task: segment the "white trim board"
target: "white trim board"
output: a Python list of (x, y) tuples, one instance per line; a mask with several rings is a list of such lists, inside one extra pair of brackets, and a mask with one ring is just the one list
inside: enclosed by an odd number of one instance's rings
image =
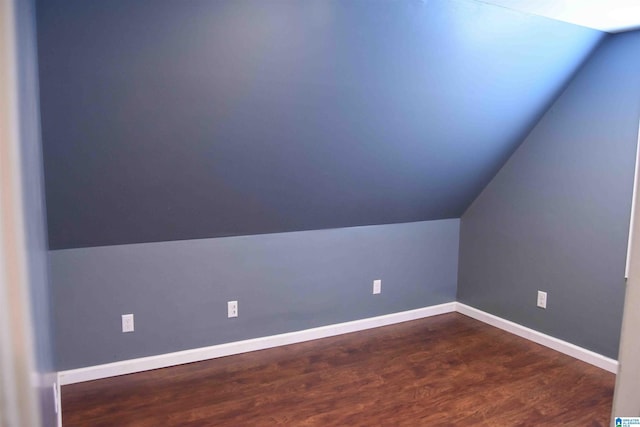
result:
[(58, 384), (64, 385), (150, 370), (211, 359), (318, 339), (399, 323), (456, 311), (456, 301), (443, 304), (412, 310), (369, 318), (276, 335), (234, 342), (194, 349), (122, 361), (106, 364), (58, 372)]
[(639, 190), (637, 187), (638, 183), (639, 168), (640, 158), (640, 120), (639, 122), (637, 138), (636, 155), (634, 174), (634, 181), (632, 193), (632, 200), (630, 220), (628, 236), (628, 242), (626, 255), (625, 268), (625, 279), (628, 279), (629, 275), (630, 264), (631, 260), (630, 255), (632, 245), (632, 241), (635, 215), (637, 200), (637, 194)]
[(159, 355), (58, 372), (58, 384), (62, 386), (71, 384), (195, 362), (313, 340), (419, 319), (451, 312), (457, 312), (508, 332), (545, 346), (613, 373), (617, 372), (619, 362), (596, 353), (474, 308), (458, 302), (452, 302), (434, 306), (331, 325), (299, 331), (229, 343)]
[(570, 343), (507, 320), (461, 303), (456, 303), (456, 311), (459, 313), (493, 326), (552, 349), (610, 372), (616, 374), (618, 370), (618, 361)]

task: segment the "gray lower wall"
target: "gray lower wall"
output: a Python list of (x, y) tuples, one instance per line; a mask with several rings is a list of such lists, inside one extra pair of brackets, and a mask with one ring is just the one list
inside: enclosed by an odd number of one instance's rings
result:
[[(49, 252), (55, 308), (56, 350), (59, 370), (81, 367), (299, 330), (454, 301), (456, 294), (459, 229), (459, 219), (236, 237), (59, 250)], [(121, 314), (135, 313), (135, 333), (121, 333)], [(226, 318), (226, 302), (230, 300), (239, 300), (239, 318)], [(382, 279), (382, 295), (372, 295), (373, 279)]]
[[(625, 285), (624, 274), (640, 104), (640, 31), (608, 37), (601, 45), (499, 173), (462, 216), (459, 267), (458, 300), (491, 313), (611, 357), (617, 357)], [(548, 291), (548, 309), (535, 308), (537, 289)]]

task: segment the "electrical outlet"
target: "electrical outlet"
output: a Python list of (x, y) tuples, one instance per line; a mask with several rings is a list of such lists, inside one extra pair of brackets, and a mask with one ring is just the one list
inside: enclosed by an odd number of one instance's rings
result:
[(538, 291), (537, 298), (537, 307), (541, 308), (546, 309), (547, 305), (547, 292), (542, 291)]
[(377, 279), (373, 281), (373, 294), (380, 294), (381, 292), (381, 280), (379, 279)]
[(126, 315), (122, 315), (122, 332), (124, 333), (129, 332), (133, 332), (134, 330), (134, 315), (132, 314), (124, 314)]
[(238, 317), (238, 301), (229, 301), (228, 304), (228, 318), (231, 318)]

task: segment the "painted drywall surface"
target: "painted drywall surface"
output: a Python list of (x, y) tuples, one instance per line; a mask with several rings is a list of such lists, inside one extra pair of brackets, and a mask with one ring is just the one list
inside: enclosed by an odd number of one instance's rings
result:
[[(609, 36), (598, 49), (512, 157), (461, 218), (461, 232), (458, 300), (462, 302), (613, 358), (617, 356), (625, 284), (624, 275), (640, 103), (640, 32)], [(536, 308), (537, 289), (548, 291), (548, 309)]]
[(93, 2), (82, 0), (43, 0), (38, 3), (39, 57), (49, 235), (51, 249), (333, 228), (459, 217), (527, 133), (601, 36), (597, 31), (467, 0), (217, 0), (153, 0)]
[(22, 193), (27, 255), (27, 265), (36, 356), (36, 368), (34, 386), (39, 392), (41, 419), (44, 426), (56, 426), (57, 420), (54, 405), (52, 386), (56, 379), (54, 357), (52, 342), (52, 322), (47, 264), (47, 239), (45, 211), (39, 109), (35, 14), (35, 3), (30, 0), (13, 2), (16, 6), (16, 14), (18, 50), (19, 118), (21, 151)]
[[(455, 301), (459, 231), (459, 219), (249, 236), (58, 250), (49, 252), (55, 305), (56, 348), (58, 369), (62, 370), (288, 332)], [(121, 333), (120, 315), (135, 314), (135, 333)], [(226, 303), (231, 300), (239, 300), (239, 318), (228, 320)], [(372, 295), (372, 285), (375, 279), (382, 279), (382, 294)]]

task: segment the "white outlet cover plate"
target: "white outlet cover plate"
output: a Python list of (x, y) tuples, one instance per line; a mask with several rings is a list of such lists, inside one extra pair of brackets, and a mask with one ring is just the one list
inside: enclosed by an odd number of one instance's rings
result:
[(228, 304), (228, 318), (238, 317), (238, 301), (229, 301)]
[(379, 279), (377, 279), (373, 281), (373, 294), (380, 294), (381, 292), (381, 280)]
[(546, 309), (547, 303), (547, 293), (543, 291), (538, 291), (537, 303), (537, 307)]
[(129, 332), (133, 332), (134, 330), (134, 315), (132, 314), (124, 314), (126, 315), (122, 315), (122, 332), (124, 333)]

